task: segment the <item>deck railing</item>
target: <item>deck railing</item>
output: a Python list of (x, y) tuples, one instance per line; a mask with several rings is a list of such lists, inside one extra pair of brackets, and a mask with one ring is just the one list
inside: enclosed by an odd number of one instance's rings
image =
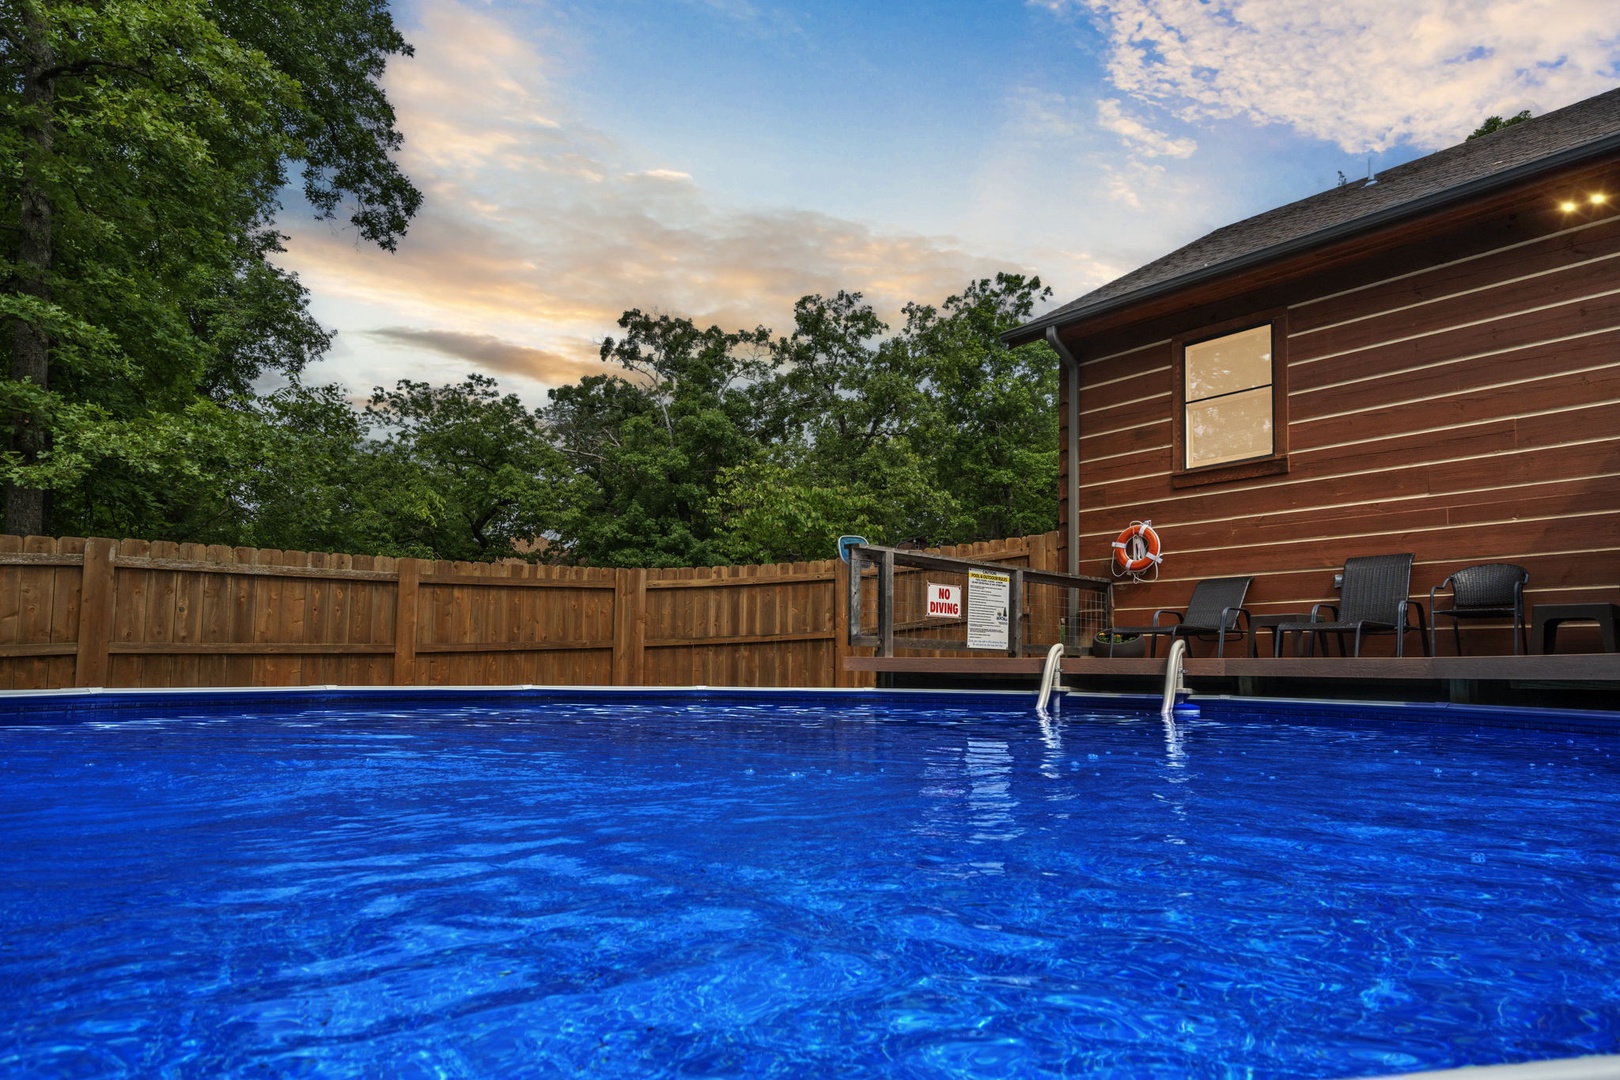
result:
[(1094, 635), (1111, 623), (1111, 583), (1108, 579), (1071, 575), (867, 544), (850, 549), (848, 639), (850, 647), (874, 647), (879, 655), (972, 651), (1018, 657), (1046, 652), (1059, 641), (1075, 653), (1088, 651)]

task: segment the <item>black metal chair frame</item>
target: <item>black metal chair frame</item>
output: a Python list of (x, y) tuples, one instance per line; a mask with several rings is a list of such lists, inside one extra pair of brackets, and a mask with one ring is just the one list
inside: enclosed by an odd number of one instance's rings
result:
[[(1178, 637), (1207, 639), (1213, 637), (1216, 641), (1216, 655), (1224, 658), (1224, 645), (1231, 637), (1241, 641), (1249, 632), (1247, 625), (1249, 611), (1241, 605), (1253, 576), (1204, 579), (1197, 583), (1184, 613), (1175, 609), (1159, 609), (1154, 612), (1152, 625), (1141, 627), (1110, 627), (1104, 632), (1113, 635), (1139, 635), (1148, 637), (1149, 656), (1155, 656), (1158, 636), (1169, 636), (1172, 642)], [(1161, 623), (1162, 619), (1174, 618), (1175, 622)], [(1111, 641), (1108, 655), (1114, 654)], [(1216, 603), (1221, 605), (1216, 616)]]
[[(1516, 564), (1488, 563), (1468, 567), (1452, 573), (1429, 591), (1429, 608), (1431, 623), (1429, 633), (1431, 653), (1437, 654), (1438, 619), (1443, 615), (1452, 618), (1457, 655), (1463, 655), (1460, 619), (1511, 616), (1513, 620), (1514, 655), (1528, 654), (1528, 633), (1523, 595), (1529, 572)], [(1448, 587), (1452, 589), (1452, 608), (1442, 609), (1437, 606), (1437, 592)]]
[[(1282, 623), (1274, 632), (1274, 656), (1280, 655), (1280, 643), (1285, 633), (1298, 631), (1306, 634), (1307, 655), (1314, 655), (1316, 641), (1331, 632), (1337, 637), (1341, 656), (1347, 655), (1345, 636), (1354, 630), (1354, 655), (1359, 657), (1363, 638), (1368, 634), (1391, 633), (1396, 635), (1396, 657), (1403, 656), (1405, 635), (1416, 630), (1425, 656), (1431, 655), (1430, 641), (1422, 603), (1409, 599), (1411, 567), (1414, 557), (1411, 553), (1356, 557), (1346, 560), (1342, 573), (1340, 604), (1320, 603), (1313, 606), (1309, 622)], [(1417, 623), (1413, 625), (1410, 616), (1415, 612)], [(1331, 617), (1323, 619), (1323, 612), (1331, 612)]]

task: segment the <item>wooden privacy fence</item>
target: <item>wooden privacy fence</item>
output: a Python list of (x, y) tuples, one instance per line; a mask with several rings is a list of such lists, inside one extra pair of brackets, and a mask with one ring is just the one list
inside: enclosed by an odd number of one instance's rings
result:
[[(871, 675), (846, 672), (847, 568), (837, 560), (758, 566), (664, 569), (619, 569), (432, 561), (125, 540), (0, 536), (0, 689), (42, 689), (81, 686), (138, 687), (343, 685), (633, 685), (828, 686), (864, 684)], [(943, 554), (1041, 570), (1058, 566), (1057, 533), (933, 550)]]

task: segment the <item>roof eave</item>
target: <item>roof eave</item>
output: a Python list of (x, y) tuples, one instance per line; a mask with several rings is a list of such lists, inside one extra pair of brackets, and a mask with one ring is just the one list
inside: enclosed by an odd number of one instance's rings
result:
[(1356, 218), (1113, 297), (1079, 309), (1054, 312), (1002, 334), (1002, 341), (1014, 347), (1042, 338), (1049, 327), (1062, 328), (1297, 255), (1352, 237), (1526, 182), (1541, 175), (1583, 164), (1620, 151), (1620, 133), (1615, 134)]

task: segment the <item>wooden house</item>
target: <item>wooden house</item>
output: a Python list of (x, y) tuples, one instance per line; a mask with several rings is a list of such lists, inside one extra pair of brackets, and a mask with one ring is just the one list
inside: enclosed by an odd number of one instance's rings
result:
[[(1529, 569), (1528, 603), (1620, 601), (1620, 89), (1222, 228), (1032, 322), (1008, 336), (1014, 344), (1046, 338), (1064, 358), (1062, 527), (1070, 572), (1107, 575), (1114, 538), (1135, 519), (1151, 519), (1166, 549), (1158, 580), (1115, 589), (1116, 622), (1137, 622), (1159, 607), (1182, 607), (1201, 577), (1253, 573), (1250, 607), (1258, 614), (1300, 611), (1333, 598), (1334, 574), (1349, 556), (1414, 551), (1412, 598), (1426, 601), (1430, 586), (1469, 564), (1504, 560)], [(1467, 652), (1511, 652), (1508, 627), (1464, 625)], [(1597, 633), (1571, 626), (1560, 633), (1560, 651), (1597, 649)], [(1369, 655), (1389, 655), (1392, 638), (1374, 639)]]

